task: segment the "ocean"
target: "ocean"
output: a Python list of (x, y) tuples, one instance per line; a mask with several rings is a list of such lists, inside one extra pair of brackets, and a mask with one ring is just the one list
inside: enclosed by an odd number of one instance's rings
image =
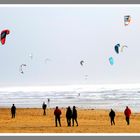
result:
[[(13, 86), (7, 87), (0, 87), (0, 107), (11, 107), (13, 103), (14, 104), (15, 104), (17, 108), (41, 108), (43, 102), (46, 102), (48, 108), (53, 108), (56, 106), (63, 107), (65, 108), (69, 106), (76, 106), (77, 108), (92, 109), (111, 109), (111, 108), (117, 111), (123, 111), (127, 105), (128, 106), (132, 109), (133, 112), (139, 112), (140, 110), (140, 84), (123, 85), (119, 84), (121, 85), (80, 85), (50, 86), (28, 86), (22, 87), (24, 86), (18, 87)], [(50, 99), (50, 101), (48, 104), (48, 99)]]

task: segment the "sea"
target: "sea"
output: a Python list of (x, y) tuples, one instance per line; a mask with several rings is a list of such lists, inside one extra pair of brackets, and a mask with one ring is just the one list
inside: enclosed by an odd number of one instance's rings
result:
[[(42, 107), (42, 103), (45, 102), (46, 103), (48, 108), (54, 108), (57, 106), (61, 108), (63, 107), (64, 108), (75, 106), (78, 108), (89, 109), (111, 109), (111, 108), (117, 111), (124, 111), (125, 107), (129, 106), (133, 112), (140, 112), (140, 84), (122, 84), (118, 85), (60, 85), (39, 86), (11, 86), (7, 87), (3, 86), (0, 87), (0, 107), (6, 108), (8, 107), (10, 108), (14, 103), (17, 108), (40, 108)], [(48, 103), (48, 99), (50, 100)]]

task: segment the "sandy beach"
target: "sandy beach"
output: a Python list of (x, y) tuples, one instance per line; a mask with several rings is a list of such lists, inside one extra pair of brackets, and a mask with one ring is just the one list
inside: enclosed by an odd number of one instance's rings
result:
[(129, 127), (126, 123), (125, 118), (123, 112), (116, 112), (116, 116), (115, 120), (116, 124), (115, 126), (110, 126), (110, 121), (108, 116), (109, 110), (104, 110), (84, 109), (77, 109), (78, 113), (78, 118), (79, 126), (69, 127), (67, 127), (67, 125), (65, 115), (66, 109), (60, 109), (62, 110), (62, 114), (61, 119), (62, 127), (55, 127), (53, 111), (55, 110), (53, 109), (47, 109), (47, 115), (43, 117), (43, 111), (42, 109), (32, 108), (17, 108), (17, 112), (15, 120), (11, 118), (10, 109), (8, 108), (1, 108), (0, 111), (0, 133), (139, 133), (140, 131), (140, 121), (139, 116), (140, 118), (140, 113), (132, 113), (131, 117), (131, 121)]

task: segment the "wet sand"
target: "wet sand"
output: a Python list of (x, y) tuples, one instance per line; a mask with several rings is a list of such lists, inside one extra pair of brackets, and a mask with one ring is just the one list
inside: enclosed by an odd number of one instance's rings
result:
[(77, 109), (78, 113), (78, 120), (79, 126), (69, 127), (67, 127), (67, 125), (65, 115), (66, 109), (62, 109), (62, 113), (61, 120), (62, 127), (55, 127), (54, 116), (53, 111), (54, 113), (54, 109), (47, 109), (47, 115), (43, 117), (43, 111), (42, 109), (32, 108), (17, 108), (16, 118), (12, 119), (10, 113), (11, 113), (9, 108), (0, 108), (0, 133), (140, 133), (140, 113), (132, 113), (129, 127), (126, 123), (125, 118), (123, 112), (116, 112), (116, 117), (115, 119), (116, 125), (111, 126), (110, 124), (110, 120), (108, 114), (109, 114), (109, 110), (104, 110), (84, 109)]

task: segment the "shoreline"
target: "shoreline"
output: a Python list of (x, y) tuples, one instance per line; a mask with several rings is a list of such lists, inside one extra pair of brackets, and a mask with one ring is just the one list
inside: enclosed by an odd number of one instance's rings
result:
[[(91, 110), (106, 111), (110, 111), (110, 109), (112, 109), (116, 112), (118, 112), (123, 113), (125, 109), (125, 107), (124, 105), (124, 109), (120, 109), (112, 108), (114, 107), (107, 109), (109, 108), (102, 108), (94, 107), (96, 108), (88, 107), (90, 108), (84, 107), (77, 107), (76, 105), (76, 109), (81, 110)], [(18, 110), (19, 109), (42, 109), (42, 107), (20, 107), (16, 106)], [(140, 112), (140, 111), (133, 110), (135, 109), (131, 107), (130, 107), (133, 113), (135, 114), (139, 114)], [(12, 106), (9, 107), (5, 106), (7, 107), (3, 106), (0, 106), (0, 109), (10, 109), (11, 107)], [(50, 110), (55, 109), (57, 105), (54, 107), (55, 106), (51, 107), (47, 107), (47, 111), (49, 109)], [(67, 107), (63, 107), (57, 106), (61, 109), (62, 109), (66, 110), (68, 106)], [(69, 107), (72, 109), (72, 106)]]
[(62, 133), (60, 134), (67, 133), (82, 133), (86, 134), (91, 133), (95, 134), (102, 133), (111, 133), (109, 134), (116, 133), (140, 133), (140, 121), (139, 116), (140, 118), (140, 113), (133, 113), (132, 111), (132, 114), (130, 118), (130, 123), (129, 127), (126, 123), (125, 118), (123, 112), (116, 112), (115, 122), (116, 124), (111, 126), (109, 117), (108, 115), (110, 110), (106, 110), (100, 109), (102, 110), (96, 109), (81, 109), (77, 108), (78, 114), (78, 120), (79, 126), (69, 127), (67, 127), (67, 124), (65, 116), (66, 110), (65, 108), (60, 108), (62, 112), (61, 121), (61, 123), (62, 127), (55, 127), (54, 117), (53, 113), (55, 109), (47, 109), (47, 115), (43, 117), (43, 110), (38, 108), (17, 108), (16, 114), (16, 118), (12, 119), (11, 116), (10, 108), (0, 108), (0, 133), (29, 133), (41, 133), (45, 134), (54, 133)]

